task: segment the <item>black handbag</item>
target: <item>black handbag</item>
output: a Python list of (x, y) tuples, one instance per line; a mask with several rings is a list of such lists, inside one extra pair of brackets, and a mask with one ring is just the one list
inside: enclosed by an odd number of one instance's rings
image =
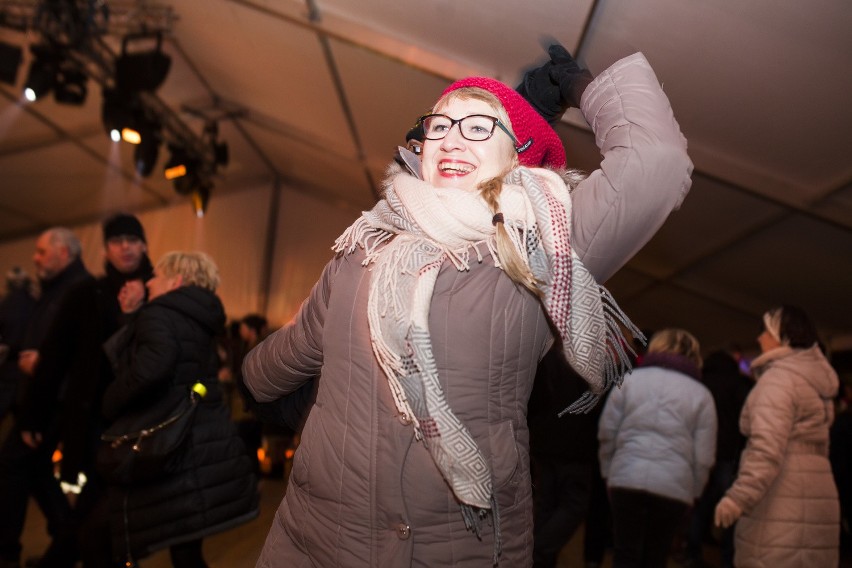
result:
[(183, 447), (188, 438), (199, 401), (206, 395), (207, 389), (201, 382), (196, 382), (187, 393), (180, 394), (175, 400), (158, 403), (135, 412), (126, 413), (114, 421), (101, 436), (101, 440), (96, 459), (96, 470), (110, 483), (123, 485), (150, 482), (169, 475), (179, 470)]

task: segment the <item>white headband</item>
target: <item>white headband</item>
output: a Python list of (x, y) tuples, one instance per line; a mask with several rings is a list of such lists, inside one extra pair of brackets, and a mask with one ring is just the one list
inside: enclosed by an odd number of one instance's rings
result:
[(766, 312), (763, 316), (763, 321), (766, 331), (777, 341), (782, 344), (786, 344), (786, 342), (781, 339), (780, 329), (781, 323), (782, 310), (779, 308)]

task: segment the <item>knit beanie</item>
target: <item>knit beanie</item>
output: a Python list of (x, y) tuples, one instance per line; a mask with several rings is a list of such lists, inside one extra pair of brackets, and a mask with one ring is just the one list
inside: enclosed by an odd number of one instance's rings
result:
[(125, 235), (138, 237), (141, 241), (146, 243), (145, 232), (139, 220), (133, 215), (119, 213), (106, 220), (103, 225), (103, 236), (105, 243), (109, 238)]
[(474, 87), (482, 89), (496, 96), (504, 108), (511, 122), (511, 128), (517, 140), (516, 148), (521, 165), (532, 167), (549, 166), (555, 168), (564, 168), (566, 164), (566, 156), (561, 140), (553, 129), (545, 120), (517, 91), (501, 82), (487, 77), (468, 77), (452, 84), (442, 93), (442, 97), (455, 90), (466, 87)]

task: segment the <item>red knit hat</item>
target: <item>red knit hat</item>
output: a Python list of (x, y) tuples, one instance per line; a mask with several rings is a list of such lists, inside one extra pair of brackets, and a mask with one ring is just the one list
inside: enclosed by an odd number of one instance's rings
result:
[(497, 97), (506, 111), (511, 122), (511, 126), (518, 142), (516, 147), (520, 163), (525, 166), (531, 167), (548, 166), (563, 169), (566, 165), (566, 156), (561, 140), (553, 129), (529, 103), (515, 90), (501, 82), (487, 77), (468, 77), (452, 84), (442, 93), (442, 97), (454, 90), (466, 87), (476, 87), (487, 91)]

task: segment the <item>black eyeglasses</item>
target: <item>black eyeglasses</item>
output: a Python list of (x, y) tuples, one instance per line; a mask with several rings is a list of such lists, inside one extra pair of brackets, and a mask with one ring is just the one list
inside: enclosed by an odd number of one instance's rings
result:
[(506, 133), (512, 141), (513, 145), (517, 146), (517, 139), (498, 118), (485, 115), (470, 115), (456, 120), (442, 114), (431, 114), (420, 117), (419, 121), (423, 128), (425, 138), (429, 140), (439, 140), (445, 138), (454, 125), (458, 124), (462, 137), (470, 141), (483, 141), (489, 139), (493, 134), (497, 126)]

